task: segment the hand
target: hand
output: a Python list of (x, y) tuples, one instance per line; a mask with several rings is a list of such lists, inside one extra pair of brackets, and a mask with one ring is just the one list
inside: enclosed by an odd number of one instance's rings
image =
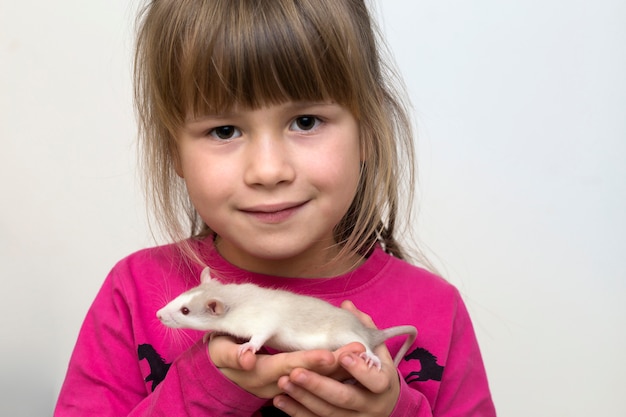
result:
[[(254, 354), (249, 351), (239, 354), (239, 345), (234, 338), (225, 335), (211, 334), (208, 346), (208, 351), (213, 362), (220, 371), (229, 379), (247, 391), (261, 398), (272, 398), (283, 392), (278, 386), (279, 377), (289, 375), (294, 369), (313, 369), (317, 374), (346, 379), (350, 377), (339, 364), (337, 355), (325, 350), (316, 350), (281, 353), (270, 355), (259, 353)], [(365, 349), (359, 344), (352, 346), (354, 352), (361, 352)]]
[[(339, 364), (356, 380), (356, 384), (345, 384), (327, 376), (322, 375), (310, 369), (299, 367), (290, 372), (288, 376), (281, 377), (278, 382), (278, 387), (288, 395), (279, 395), (274, 398), (274, 405), (293, 417), (318, 416), (355, 416), (389, 416), (395, 407), (399, 396), (400, 387), (398, 374), (390, 354), (383, 343), (375, 351), (382, 363), (382, 371), (367, 365), (363, 359), (349, 349), (340, 349), (334, 353)], [(368, 327), (376, 328), (369, 316), (361, 312), (350, 302), (345, 302), (341, 305), (355, 314)]]

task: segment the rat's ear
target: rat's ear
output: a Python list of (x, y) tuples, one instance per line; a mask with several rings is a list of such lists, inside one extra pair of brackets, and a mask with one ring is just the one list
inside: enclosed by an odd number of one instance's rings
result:
[(225, 307), (223, 303), (218, 300), (212, 299), (207, 301), (206, 308), (209, 313), (210, 314), (214, 316), (219, 316), (223, 315), (225, 311)]
[(201, 283), (205, 283), (210, 281), (211, 279), (210, 269), (211, 268), (207, 267), (203, 269), (200, 279)]

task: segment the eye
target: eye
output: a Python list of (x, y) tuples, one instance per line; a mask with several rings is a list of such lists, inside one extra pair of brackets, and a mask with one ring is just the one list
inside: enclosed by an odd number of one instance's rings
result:
[(241, 132), (235, 127), (231, 125), (227, 125), (223, 126), (220, 126), (212, 129), (208, 134), (218, 139), (225, 140), (229, 140), (241, 136)]
[(191, 312), (190, 311), (187, 307), (182, 307), (180, 310), (181, 314), (186, 315), (187, 315)]
[(308, 115), (304, 115), (296, 118), (291, 124), (290, 129), (297, 131), (309, 131), (315, 129), (321, 123), (320, 119), (314, 116)]

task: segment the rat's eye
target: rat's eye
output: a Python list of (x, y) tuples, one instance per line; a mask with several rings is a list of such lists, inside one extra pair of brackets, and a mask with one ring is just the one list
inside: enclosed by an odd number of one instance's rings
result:
[(190, 311), (187, 307), (182, 307), (180, 310), (180, 311), (183, 315), (187, 315), (191, 312)]

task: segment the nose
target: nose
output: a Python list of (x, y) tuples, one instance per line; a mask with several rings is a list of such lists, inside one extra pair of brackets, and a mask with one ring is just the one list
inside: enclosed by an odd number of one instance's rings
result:
[(250, 143), (247, 151), (247, 165), (245, 173), (245, 182), (249, 185), (254, 186), (273, 187), (292, 182), (296, 174), (287, 140), (279, 135), (266, 135), (256, 138)]

